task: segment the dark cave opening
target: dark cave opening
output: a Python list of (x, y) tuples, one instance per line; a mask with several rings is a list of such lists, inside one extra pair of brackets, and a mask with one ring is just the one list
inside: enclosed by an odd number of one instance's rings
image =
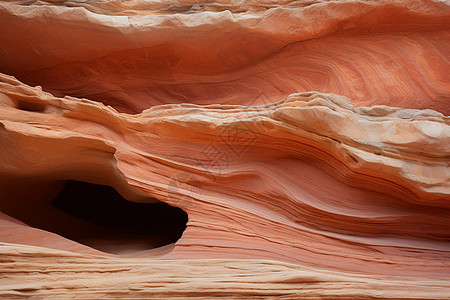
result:
[(114, 253), (152, 249), (175, 243), (181, 236), (186, 227), (188, 216), (182, 209), (157, 201), (157, 203), (138, 203), (129, 201), (123, 198), (113, 187), (77, 181), (68, 180), (63, 189), (52, 202), (52, 206), (70, 215), (79, 219), (84, 223), (82, 228), (65, 228), (64, 232), (57, 232), (55, 227), (46, 229), (70, 239), (105, 252)]
[[(14, 234), (4, 236), (2, 241), (35, 245), (40, 245), (52, 248), (70, 250), (74, 245), (71, 241), (106, 253), (130, 256), (154, 256), (169, 252), (181, 237), (187, 225), (188, 219), (187, 213), (180, 208), (171, 206), (151, 197), (139, 196), (139, 203), (127, 200), (111, 186), (107, 186), (72, 180), (64, 181), (41, 181), (35, 178), (11, 179), (0, 178), (0, 213), (15, 218), (5, 222), (9, 231), (12, 224), (17, 224), (18, 236)], [(29, 236), (23, 225), (55, 234), (67, 239), (69, 243), (54, 237), (44, 238), (45, 234), (34, 233)], [(74, 251), (78, 251), (82, 248), (74, 247)]]

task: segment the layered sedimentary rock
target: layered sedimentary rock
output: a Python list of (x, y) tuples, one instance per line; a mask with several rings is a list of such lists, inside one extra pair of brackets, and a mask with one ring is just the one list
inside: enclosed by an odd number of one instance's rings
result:
[(7, 298), (34, 296), (60, 297), (229, 297), (342, 298), (445, 299), (450, 292), (450, 184), (449, 173), (450, 141), (448, 52), (450, 19), (447, 3), (428, 1), (306, 2), (302, 1), (185, 3), (157, 1), (72, 1), (4, 1), (0, 3), (0, 124), (0, 212), (1, 294)]
[[(8, 2), (0, 2), (0, 25), (2, 32), (2, 46), (0, 58), (0, 71), (31, 85), (38, 85), (58, 96), (67, 95), (101, 101), (125, 112), (136, 113), (153, 105), (170, 103), (223, 104), (237, 104), (246, 105), (280, 101), (292, 93), (314, 90), (341, 94), (351, 99), (356, 106), (381, 104), (421, 109), (430, 108), (449, 114), (448, 33), (448, 5), (439, 1), (323, 1), (269, 1), (265, 4), (223, 1), (211, 4), (185, 1), (179, 3), (154, 1), (52, 1), (31, 5), (14, 5)], [(263, 92), (264, 98), (256, 97)]]

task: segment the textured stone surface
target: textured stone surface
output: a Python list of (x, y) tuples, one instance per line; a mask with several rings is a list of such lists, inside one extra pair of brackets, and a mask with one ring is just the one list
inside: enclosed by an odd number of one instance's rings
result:
[[(169, 1), (49, 1), (45, 2), (1, 1), (0, 10), (0, 118), (0, 295), (6, 298), (37, 296), (59, 299), (63, 297), (233, 297), (337, 298), (446, 299), (450, 293), (450, 175), (449, 62), (449, 9), (444, 1), (317, 1), (227, 2), (196, 3)], [(152, 250), (131, 245), (110, 245), (114, 253), (103, 252), (57, 234), (36, 228), (10, 215), (63, 223), (68, 228), (91, 230), (85, 223), (50, 206), (67, 179), (111, 186), (130, 202), (164, 202), (184, 210), (189, 218), (186, 229), (176, 243)]]
[[(449, 114), (449, 66), (448, 55), (449, 31), (449, 8), (443, 1), (268, 1), (263, 5), (254, 0), (251, 5), (244, 1), (221, 1), (190, 6), (198, 0), (181, 4), (156, 1), (75, 1), (59, 1), (57, 6), (42, 5), (22, 6), (0, 1), (0, 25), (3, 43), (0, 58), (0, 72), (16, 76), (20, 80), (33, 86), (38, 85), (58, 96), (68, 95), (101, 101), (125, 112), (136, 113), (156, 104), (189, 102), (199, 104), (259, 104), (280, 101), (292, 93), (314, 90), (341, 94), (351, 99), (356, 106), (385, 105), (419, 109), (430, 108)], [(266, 95), (263, 99), (257, 97), (262, 92)]]

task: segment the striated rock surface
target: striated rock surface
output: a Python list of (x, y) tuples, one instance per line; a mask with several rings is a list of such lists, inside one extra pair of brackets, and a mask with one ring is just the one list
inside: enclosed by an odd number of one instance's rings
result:
[(220, 1), (203, 3), (194, 1), (0, 1), (0, 295), (8, 299), (28, 297), (60, 298), (122, 298), (201, 297), (315, 299), (446, 299), (450, 293), (450, 118), (449, 42), (450, 9), (445, 1)]
[(351, 99), (356, 106), (386, 105), (420, 109), (431, 108), (448, 115), (450, 87), (448, 52), (449, 36), (449, 8), (445, 2), (426, 0), (394, 1), (263, 1), (221, 1), (215, 2), (175, 1), (0, 1), (0, 23), (2, 44), (0, 59), (0, 72), (15, 76), (20, 80), (33, 86), (38, 85), (58, 96), (84, 97), (111, 105), (123, 112), (136, 113), (153, 105), (189, 102), (199, 104), (261, 104), (280, 101), (292, 93), (314, 90), (341, 94)]

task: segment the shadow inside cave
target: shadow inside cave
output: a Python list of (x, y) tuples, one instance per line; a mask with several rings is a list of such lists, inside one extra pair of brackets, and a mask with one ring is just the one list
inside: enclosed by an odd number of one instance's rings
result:
[(152, 198), (148, 199), (156, 203), (138, 203), (129, 201), (123, 198), (113, 187), (77, 181), (70, 180), (65, 182), (64, 186), (57, 196), (38, 198), (39, 191), (35, 192), (36, 198), (27, 196), (26, 202), (20, 201), (10, 201), (7, 207), (2, 207), (2, 211), (32, 227), (55, 233), (68, 239), (101, 251), (112, 254), (132, 254), (173, 244), (181, 237), (186, 227), (189, 215), (180, 208), (171, 206)]
[(71, 215), (81, 219), (94, 225), (91, 232), (80, 232), (76, 230), (66, 233), (65, 237), (106, 252), (113, 252), (131, 250), (146, 250), (163, 246), (176, 242), (181, 236), (188, 220), (187, 214), (181, 209), (162, 202), (152, 203), (137, 203), (126, 200), (112, 187), (77, 181), (67, 181), (65, 187), (52, 202), (53, 206)]

